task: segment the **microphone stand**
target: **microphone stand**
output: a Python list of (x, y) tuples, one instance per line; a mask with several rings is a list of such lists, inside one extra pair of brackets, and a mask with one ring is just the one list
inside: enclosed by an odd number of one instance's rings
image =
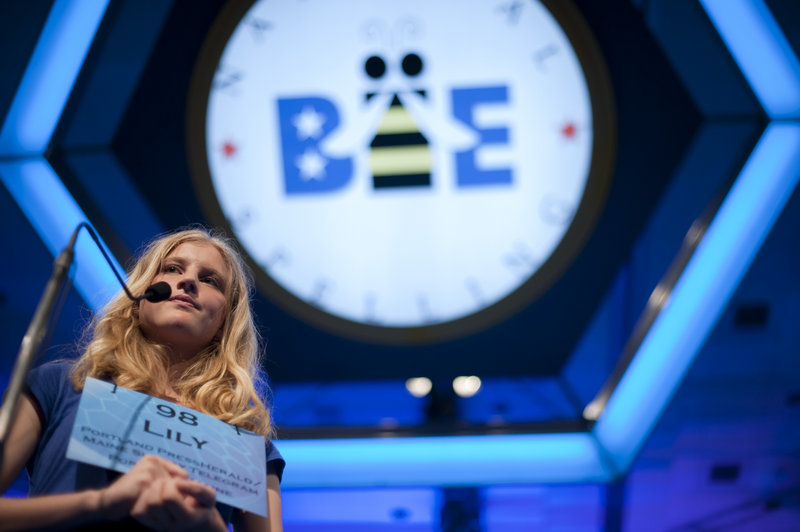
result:
[(55, 260), (52, 274), (45, 288), (26, 333), (22, 340), (2, 406), (0, 410), (0, 466), (2, 466), (5, 445), (13, 420), (17, 404), (22, 392), (27, 374), (40, 350), (49, 327), (49, 322), (59, 295), (68, 279), (68, 273), (74, 257), (74, 245), (82, 223), (74, 232), (68, 245)]

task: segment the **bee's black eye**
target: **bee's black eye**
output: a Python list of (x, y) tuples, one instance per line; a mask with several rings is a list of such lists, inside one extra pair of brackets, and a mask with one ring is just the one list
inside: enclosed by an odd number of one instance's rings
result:
[(366, 60), (365, 65), (365, 73), (372, 78), (377, 79), (381, 77), (385, 74), (386, 70), (386, 63), (381, 57), (377, 56), (371, 56)]
[(423, 63), (421, 57), (414, 53), (410, 53), (405, 56), (402, 61), (402, 69), (406, 74), (410, 76), (414, 76), (419, 75), (423, 68)]

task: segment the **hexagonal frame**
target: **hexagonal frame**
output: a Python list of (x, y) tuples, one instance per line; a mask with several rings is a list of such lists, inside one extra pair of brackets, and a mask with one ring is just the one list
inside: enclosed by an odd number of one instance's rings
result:
[[(669, 293), (657, 287), (653, 296), (663, 298), (663, 305), (614, 390), (601, 400), (593, 429), (584, 433), (372, 439), (281, 441), (281, 450), (292, 466), (292, 475), (283, 480), (285, 486), (457, 485), (512, 483), (609, 481), (623, 474), (633, 461), (795, 187), (800, 173), (800, 67), (763, 0), (699, 0), (758, 98), (770, 122)], [(56, 255), (78, 223), (86, 218), (45, 159), (45, 152), (107, 4), (95, 3), (95, 10), (80, 11), (68, 0), (57, 0), (0, 133), (0, 176), (52, 253)], [(95, 310), (105, 298), (97, 295), (115, 284), (98, 251), (85, 246), (75, 250), (82, 265), (74, 284)], [(50, 119), (42, 121), (30, 103), (44, 86), (51, 97)], [(85, 46), (64, 46), (65, 35), (89, 34)], [(28, 146), (18, 143), (26, 131), (34, 131), (40, 140)], [(48, 67), (48, 62), (73, 65), (69, 73)]]

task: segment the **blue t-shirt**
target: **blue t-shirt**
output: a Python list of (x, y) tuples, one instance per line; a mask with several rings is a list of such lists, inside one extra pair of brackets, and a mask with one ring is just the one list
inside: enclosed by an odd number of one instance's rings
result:
[[(42, 432), (38, 446), (26, 466), (29, 477), (29, 495), (61, 494), (106, 487), (121, 474), (116, 472), (68, 459), (66, 453), (77, 411), (81, 394), (73, 388), (70, 376), (71, 363), (66, 360), (44, 364), (30, 372), (27, 379), (28, 392), (40, 417)], [(273, 473), (282, 478), (285, 461), (271, 441), (266, 445), (268, 474)], [(230, 521), (233, 510), (230, 506), (218, 503), (217, 507), (226, 523)]]

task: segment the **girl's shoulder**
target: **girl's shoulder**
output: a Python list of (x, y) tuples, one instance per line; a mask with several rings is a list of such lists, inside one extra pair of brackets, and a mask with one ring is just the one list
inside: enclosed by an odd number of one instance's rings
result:
[(52, 383), (55, 381), (60, 381), (70, 376), (74, 364), (74, 360), (62, 359), (48, 361), (39, 365), (30, 371), (29, 376), (29, 380), (43, 381), (47, 383)]

